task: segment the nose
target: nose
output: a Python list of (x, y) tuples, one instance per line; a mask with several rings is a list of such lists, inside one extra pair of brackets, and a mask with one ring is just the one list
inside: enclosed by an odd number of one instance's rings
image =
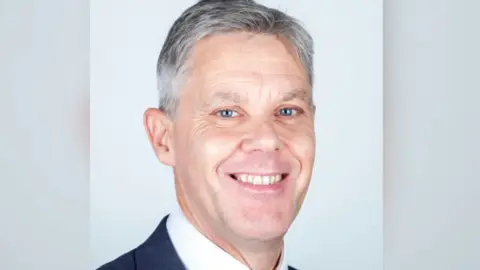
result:
[(280, 150), (284, 146), (273, 126), (271, 123), (264, 122), (254, 126), (251, 131), (244, 139), (242, 143), (242, 150), (248, 153), (248, 152), (259, 151), (268, 153)]

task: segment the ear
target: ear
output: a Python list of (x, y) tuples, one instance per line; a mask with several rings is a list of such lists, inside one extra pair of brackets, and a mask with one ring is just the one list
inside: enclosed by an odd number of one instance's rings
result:
[(172, 135), (172, 120), (162, 111), (158, 109), (150, 108), (145, 111), (144, 116), (144, 126), (146, 130), (149, 140), (155, 153), (160, 161), (164, 164), (168, 166), (175, 166), (174, 161), (175, 161), (173, 148)]

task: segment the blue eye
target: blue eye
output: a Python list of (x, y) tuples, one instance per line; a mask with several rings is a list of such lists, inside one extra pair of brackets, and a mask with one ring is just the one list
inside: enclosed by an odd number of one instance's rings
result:
[(292, 116), (296, 114), (297, 112), (297, 110), (293, 108), (287, 108), (289, 107), (280, 109), (279, 114), (282, 116)]
[(231, 118), (239, 115), (238, 114), (236, 111), (229, 109), (224, 109), (222, 110), (221, 110), (217, 112), (217, 116), (219, 116), (223, 118)]

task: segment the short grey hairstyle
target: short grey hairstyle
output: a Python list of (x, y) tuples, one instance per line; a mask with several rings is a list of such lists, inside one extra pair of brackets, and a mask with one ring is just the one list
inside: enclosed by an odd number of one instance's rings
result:
[(267, 34), (284, 37), (292, 44), (307, 73), (310, 86), (313, 87), (313, 41), (310, 35), (296, 19), (276, 9), (266, 7), (251, 0), (204, 0), (198, 2), (183, 12), (170, 29), (159, 56), (157, 66), (157, 80), (159, 95), (159, 108), (171, 117), (175, 117), (178, 105), (179, 92), (188, 70), (186, 63), (193, 47), (196, 42), (209, 36), (237, 32), (248, 32), (256, 34)]

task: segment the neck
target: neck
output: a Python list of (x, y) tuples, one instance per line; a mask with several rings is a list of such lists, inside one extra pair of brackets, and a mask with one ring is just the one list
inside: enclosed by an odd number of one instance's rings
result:
[(283, 239), (277, 239), (269, 241), (258, 241), (229, 239), (226, 237), (222, 237), (218, 234), (214, 232), (214, 230), (206, 226), (202, 226), (203, 223), (194, 216), (183, 200), (179, 200), (180, 207), (185, 216), (192, 225), (200, 232), (211, 241), (233, 257), (248, 267), (252, 270), (274, 270), (278, 267), (283, 249)]

